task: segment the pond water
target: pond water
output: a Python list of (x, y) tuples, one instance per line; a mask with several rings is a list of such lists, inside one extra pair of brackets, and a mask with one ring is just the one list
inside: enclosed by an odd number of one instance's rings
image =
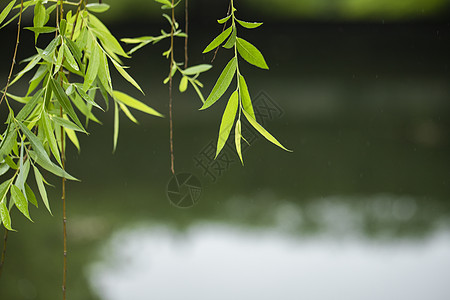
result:
[[(280, 32), (277, 28), (264, 31), (272, 42), (266, 46), (271, 72), (264, 72), (244, 67), (261, 122), (294, 153), (288, 153), (278, 149), (250, 130), (246, 133), (251, 145), (244, 150), (245, 167), (240, 166), (232, 150), (226, 147), (219, 161), (211, 162), (207, 153), (210, 145), (215, 143), (224, 100), (206, 112), (198, 112), (199, 103), (192, 92), (175, 98), (175, 164), (177, 172), (191, 174), (197, 178), (194, 207), (179, 208), (170, 203), (167, 190), (170, 179), (167, 121), (136, 114), (141, 124), (137, 126), (122, 118), (118, 151), (112, 155), (112, 114), (104, 118), (104, 126), (92, 125), (89, 137), (80, 137), (83, 147), (80, 154), (72, 150), (68, 154), (68, 169), (83, 182), (68, 184), (69, 275), (68, 280), (68, 299), (98, 300), (181, 299), (314, 299), (376, 300), (393, 299), (450, 299), (450, 253), (450, 109), (449, 34), (439, 26), (361, 27), (327, 25), (308, 28), (300, 26)], [(51, 193), (53, 217), (41, 209), (31, 209), (34, 225), (13, 212), (14, 227), (20, 232), (9, 235), (6, 265), (0, 283), (0, 300), (59, 299), (62, 265), (61, 207), (58, 181), (53, 178)], [(159, 60), (160, 47), (136, 56), (139, 61), (131, 66), (147, 94), (144, 100), (162, 112), (166, 111), (167, 90), (159, 85), (165, 75), (147, 73), (148, 63), (156, 68), (166, 68)], [(129, 86), (119, 82), (118, 89), (130, 90)], [(210, 77), (216, 77), (221, 71), (217, 66)], [(209, 88), (214, 82), (210, 78), (204, 83)], [(192, 53), (197, 53), (194, 39)], [(188, 188), (180, 193), (194, 192)]]

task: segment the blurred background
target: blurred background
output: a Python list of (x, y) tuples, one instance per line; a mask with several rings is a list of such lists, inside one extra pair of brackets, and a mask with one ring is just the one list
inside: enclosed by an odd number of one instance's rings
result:
[[(76, 299), (118, 300), (129, 299), (259, 299), (364, 300), (399, 299), (450, 299), (450, 253), (450, 0), (248, 0), (235, 2), (238, 18), (248, 21), (264, 21), (263, 27), (250, 31), (242, 29), (237, 33), (261, 49), (270, 67), (270, 72), (242, 64), (260, 122), (294, 153), (287, 153), (277, 148), (249, 129), (245, 134), (251, 145), (244, 149), (245, 167), (241, 166), (232, 150), (233, 142), (215, 162), (210, 161), (209, 149), (215, 145), (225, 98), (206, 111), (197, 111), (201, 104), (193, 91), (174, 95), (175, 168), (177, 172), (195, 175), (201, 194), (195, 207), (181, 209), (171, 204), (166, 194), (170, 178), (168, 119), (158, 119), (135, 113), (141, 123), (137, 126), (122, 117), (118, 150), (112, 155), (112, 113), (96, 113), (104, 125), (90, 123), (89, 136), (80, 136), (81, 152), (69, 149), (67, 166), (72, 174), (83, 180), (79, 183), (68, 183), (69, 252), (68, 298)], [(0, 283), (0, 299), (58, 299), (61, 294), (62, 252), (62, 226), (59, 180), (51, 178), (52, 217), (43, 209), (31, 209), (34, 225), (14, 211), (12, 224), (19, 232), (10, 234), (6, 264)], [(162, 84), (170, 66), (160, 54), (168, 48), (167, 40), (136, 52), (126, 63), (146, 94), (142, 96), (115, 73), (114, 85), (168, 115), (168, 87)], [(159, 34), (160, 29), (170, 30), (161, 15), (160, 5), (151, 0), (106, 1), (112, 8), (101, 16), (117, 38)], [(209, 63), (212, 57), (201, 51), (223, 29), (215, 21), (226, 16), (228, 1), (190, 0), (190, 64)], [(5, 83), (17, 27), (12, 24), (0, 31), (2, 40), (0, 78)], [(201, 77), (207, 95), (232, 53), (221, 49), (212, 69)], [(24, 31), (18, 60), (33, 53), (33, 34)], [(183, 42), (176, 44), (178, 61), (183, 61)], [(25, 86), (18, 85), (10, 90), (22, 96)], [(184, 21), (183, 7), (176, 14), (181, 25)], [(5, 107), (1, 105), (1, 123), (6, 119)]]

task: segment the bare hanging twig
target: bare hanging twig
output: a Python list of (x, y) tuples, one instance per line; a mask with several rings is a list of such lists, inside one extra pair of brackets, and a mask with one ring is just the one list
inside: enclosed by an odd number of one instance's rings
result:
[[(1, 104), (6, 96), (7, 91), (9, 86), (11, 77), (13, 72), (16, 61), (16, 58), (18, 50), (18, 46), (20, 42), (20, 38), (21, 24), (23, 9), (23, 0), (21, 0), (20, 12), (19, 13), (18, 27), (17, 32), (16, 43), (15, 47), (11, 64), (10, 71), (8, 76), (7, 83), (3, 92), (3, 94), (0, 100), (0, 104)], [(7, 247), (8, 233), (9, 233), (8, 229), (5, 228), (3, 247), (0, 263), (0, 277), (1, 277), (5, 260)]]
[(186, 35), (185, 40), (185, 59), (184, 68), (186, 69), (188, 66), (188, 33), (189, 19), (188, 4), (189, 0), (185, 0), (185, 31)]
[(175, 22), (174, 9), (174, 0), (172, 0), (172, 14), (171, 19), (172, 17), (171, 36), (171, 58), (169, 74), (169, 113), (170, 135), (170, 150), (171, 170), (172, 174), (175, 174), (174, 163), (174, 154), (173, 131), (173, 97), (172, 93), (173, 85), (173, 77), (172, 72), (174, 61), (174, 26)]
[(21, 5), (19, 15), (18, 25), (16, 43), (13, 56), (9, 74), (8, 76), (7, 83), (4, 90), (3, 94), (0, 100), (0, 106), (6, 96), (7, 91), (9, 86), (13, 71), (16, 61), (17, 51), (18, 53), (18, 47), (20, 40), (21, 22), (22, 18), (23, 6), (23, 0), (21, 0)]

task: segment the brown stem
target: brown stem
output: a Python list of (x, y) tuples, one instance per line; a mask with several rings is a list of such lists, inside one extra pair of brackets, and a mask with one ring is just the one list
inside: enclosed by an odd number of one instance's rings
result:
[[(214, 54), (213, 59), (212, 57), (211, 63), (213, 63), (216, 57), (219, 50), (220, 46), (218, 46), (215, 51)], [(228, 8), (227, 17), (230, 14), (231, 10), (231, 1)], [(224, 32), (226, 28), (227, 24), (227, 22), (225, 22), (223, 26), (222, 32)]]
[[(169, 113), (170, 135), (170, 150), (171, 170), (172, 174), (175, 174), (174, 163), (174, 153), (173, 132), (173, 107), (172, 109), (173, 100), (172, 91), (173, 85), (172, 70), (174, 66), (174, 29), (173, 25), (172, 25), (171, 30), (171, 57), (169, 79)], [(174, 24), (175, 24), (174, 7), (174, 0), (172, 0), (172, 24)]]
[(21, 22), (22, 18), (23, 6), (23, 0), (21, 0), (21, 5), (19, 14), (18, 27), (17, 32), (16, 43), (14, 52), (11, 65), (10, 70), (7, 81), (7, 83), (2, 96), (0, 100), (0, 106), (3, 101), (6, 96), (6, 95), (10, 82), (16, 60), (17, 53), (20, 40)]
[[(66, 204), (66, 180), (63, 176), (62, 181), (62, 197), (61, 197), (63, 205), (63, 273), (62, 284), (63, 300), (66, 300), (66, 293), (67, 271), (67, 227)], [(64, 128), (61, 126), (60, 132), (61, 136), (61, 155), (62, 169), (65, 170), (65, 139)], [(64, 0), (60, 0), (60, 16), (61, 20), (64, 18), (63, 1)], [(60, 117), (63, 118), (63, 109), (64, 108), (60, 107)], [(62, 76), (61, 78), (61, 86), (62, 84)]]
[(6, 254), (7, 244), (8, 234), (9, 230), (5, 228), (4, 237), (3, 249), (2, 252), (0, 264), (0, 279), (1, 277), (5, 260)]
[[(63, 213), (63, 281), (62, 285), (63, 297), (64, 300), (66, 299), (66, 290), (67, 268), (67, 230), (66, 225), (67, 227), (66, 204), (66, 179), (62, 177), (62, 191)], [(64, 130), (61, 126), (61, 153), (62, 169), (65, 170), (65, 155), (64, 134)], [(63, 117), (63, 112), (61, 107), (60, 110), (60, 117)]]
[(188, 0), (185, 0), (185, 31), (186, 35), (185, 40), (185, 59), (184, 68), (186, 69), (188, 65), (188, 33), (189, 19)]

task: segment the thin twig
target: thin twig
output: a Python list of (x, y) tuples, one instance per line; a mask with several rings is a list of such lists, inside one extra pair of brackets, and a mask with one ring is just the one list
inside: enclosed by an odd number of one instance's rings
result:
[(8, 234), (9, 230), (5, 228), (4, 236), (4, 240), (2, 253), (1, 257), (0, 266), (0, 279), (1, 277), (5, 260), (6, 254), (7, 244)]
[(0, 100), (0, 106), (3, 101), (6, 96), (6, 95), (10, 82), (14, 67), (16, 62), (16, 58), (18, 50), (18, 46), (20, 41), (21, 21), (22, 20), (23, 4), (23, 0), (21, 0), (21, 5), (19, 15), (18, 25), (16, 43), (14, 52), (11, 65), (9, 74), (8, 76), (7, 83), (2, 96)]
[[(213, 63), (216, 57), (219, 50), (220, 46), (218, 46), (215, 51), (214, 54), (213, 59), (212, 57), (211, 63)], [(227, 13), (227, 17), (230, 14), (231, 10), (231, 3), (230, 1)], [(223, 26), (222, 32), (224, 32), (226, 28), (227, 24), (227, 22), (225, 22)]]
[(173, 102), (173, 98), (172, 93), (173, 85), (172, 70), (174, 62), (174, 26), (175, 22), (174, 9), (174, 0), (172, 0), (172, 14), (171, 39), (171, 58), (169, 76), (169, 112), (170, 134), (170, 150), (171, 170), (172, 174), (175, 174), (174, 163), (174, 153), (173, 132), (173, 110), (172, 106)]
[(185, 0), (185, 35), (186, 33), (185, 40), (185, 59), (184, 68), (186, 69), (188, 66), (188, 36), (189, 18), (189, 13), (188, 4), (189, 0)]
[[(67, 275), (67, 227), (66, 204), (66, 180), (63, 176), (62, 181), (62, 197), (61, 197), (63, 205), (63, 273), (62, 284), (63, 300), (66, 300), (66, 293), (67, 287), (66, 289)], [(64, 129), (61, 125), (60, 135), (61, 133), (61, 155), (62, 169), (65, 170), (65, 139), (64, 141), (65, 134)], [(63, 0), (60, 0), (60, 20), (64, 19)], [(63, 118), (63, 109), (64, 108), (60, 107), (60, 117)], [(61, 78), (61, 86), (62, 84), (62, 76)]]

